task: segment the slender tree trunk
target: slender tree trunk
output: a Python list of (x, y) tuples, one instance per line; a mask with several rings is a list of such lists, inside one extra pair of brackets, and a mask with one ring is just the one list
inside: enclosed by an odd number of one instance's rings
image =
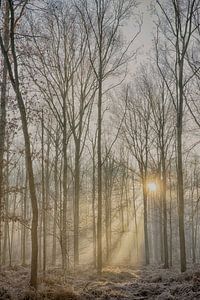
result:
[(121, 225), (121, 229), (122, 235), (125, 231), (124, 220), (124, 214), (123, 201), (124, 191), (125, 177), (124, 179), (125, 175), (123, 171), (122, 180), (121, 186), (120, 201), (120, 209), (119, 214), (120, 212)]
[(96, 251), (97, 253), (96, 246), (96, 212), (95, 208), (96, 192), (96, 186), (95, 169), (95, 147), (93, 147), (93, 151), (92, 162), (93, 162), (92, 169), (92, 207), (93, 225), (93, 261), (95, 269), (96, 267), (96, 257), (97, 259)]
[(80, 188), (80, 141), (79, 138), (76, 142), (75, 165), (75, 182), (74, 191), (75, 195), (74, 200), (74, 268), (76, 268), (79, 264), (79, 208)]
[(102, 135), (102, 83), (103, 79), (102, 66), (102, 31), (100, 34), (99, 57), (99, 63), (98, 84), (98, 122), (97, 120), (98, 125), (97, 148), (98, 170), (98, 205), (97, 226), (97, 272), (100, 276), (101, 275), (102, 271), (102, 152), (101, 154), (102, 149), (101, 145)]
[[(191, 185), (192, 193), (191, 191), (192, 211), (192, 217), (191, 228), (192, 234), (191, 232), (192, 236), (192, 262), (194, 263), (196, 262), (196, 258), (195, 243), (195, 237), (194, 222), (194, 195), (192, 186)], [(192, 183), (193, 185), (193, 182)]]
[[(197, 239), (198, 229), (199, 213), (199, 188), (197, 183), (196, 190), (197, 202), (196, 211), (196, 215), (195, 230), (194, 236), (195, 252), (195, 258), (197, 255), (196, 256), (197, 248)], [(197, 182), (199, 182), (199, 177), (197, 174)]]
[(105, 174), (104, 172), (105, 180), (105, 224), (106, 242), (106, 260), (108, 264), (110, 257), (110, 252), (109, 235), (109, 227), (110, 223), (109, 216), (110, 218), (109, 205), (110, 200), (109, 197), (109, 181), (110, 183), (109, 176), (109, 167), (107, 162), (105, 165)]
[(39, 218), (39, 232), (38, 236), (39, 240), (38, 255), (38, 262), (39, 270), (42, 270), (42, 266), (43, 268), (42, 263), (42, 230), (43, 220), (42, 207), (42, 203), (43, 202), (39, 203), (39, 213), (40, 211)]
[(168, 253), (168, 242), (167, 223), (167, 210), (166, 191), (167, 186), (166, 188), (167, 183), (166, 176), (166, 171), (165, 156), (164, 149), (161, 150), (161, 155), (162, 173), (162, 193), (163, 211), (163, 233), (164, 251), (164, 268), (169, 268)]
[[(48, 251), (48, 238), (50, 230), (50, 226), (49, 213), (49, 207), (50, 197), (49, 193), (50, 189), (50, 183), (49, 185), (50, 179), (50, 146), (51, 142), (50, 135), (50, 131), (51, 127), (47, 133), (47, 139), (46, 146), (47, 144), (46, 151), (46, 156), (44, 160), (45, 162), (45, 216), (46, 230), (45, 228), (46, 234), (46, 262), (45, 264), (47, 265), (49, 255), (47, 251)], [(46, 269), (46, 266), (45, 267)]]
[(178, 209), (179, 227), (180, 249), (181, 272), (185, 272), (186, 270), (186, 258), (185, 239), (184, 218), (184, 196), (183, 177), (183, 173), (182, 152), (182, 130), (183, 108), (183, 63), (181, 60), (179, 63), (179, 97), (178, 102), (179, 102), (177, 110), (177, 178), (178, 200)]
[[(62, 263), (64, 274), (66, 277), (67, 265), (67, 130), (66, 125), (67, 127), (66, 120), (64, 120), (63, 137), (63, 196), (62, 215), (62, 236), (61, 241), (62, 259)], [(64, 113), (65, 115), (65, 110)]]
[(42, 133), (41, 145), (42, 159), (42, 211), (43, 229), (43, 275), (45, 275), (46, 269), (46, 205), (45, 188), (45, 183), (44, 166), (44, 120), (43, 109), (42, 111), (41, 127)]
[(111, 254), (111, 244), (112, 242), (111, 238), (112, 222), (112, 217), (111, 213), (112, 205), (112, 195), (113, 175), (113, 160), (109, 157), (107, 151), (106, 154), (107, 157), (104, 168), (105, 172), (104, 173), (105, 196), (105, 222), (106, 242), (106, 260), (108, 264), (110, 262)]
[(178, 161), (177, 169), (178, 185), (178, 200), (179, 220), (179, 228), (180, 248), (180, 254), (181, 268), (181, 272), (185, 272), (186, 270), (186, 258), (185, 243), (185, 239), (184, 220), (184, 202), (183, 185), (183, 181), (182, 162), (182, 125), (180, 125), (180, 128), (178, 125), (177, 132), (177, 147), (178, 153), (177, 157)]
[[(12, 264), (12, 260), (13, 256), (12, 258), (13, 250), (14, 238), (15, 224), (15, 220), (12, 220), (11, 235), (11, 239), (9, 234), (9, 245), (10, 243), (9, 250), (9, 266), (13, 265)], [(17, 192), (14, 193), (13, 205), (14, 203), (13, 213), (14, 217), (16, 215), (17, 201)], [(16, 181), (16, 186), (18, 189), (19, 183), (19, 169), (18, 171)]]
[[(3, 237), (4, 237), (3, 241), (3, 245), (2, 260), (2, 264), (5, 265), (7, 260), (8, 241), (9, 224), (8, 219), (8, 198), (9, 200), (8, 192), (7, 192), (4, 198), (5, 200), (4, 199), (5, 204), (4, 213), (5, 217), (4, 226), (4, 232)], [(7, 184), (7, 188), (8, 190), (8, 186)]]
[(132, 176), (132, 180), (133, 196), (133, 210), (134, 218), (135, 230), (136, 244), (137, 258), (137, 262), (139, 257), (139, 252), (138, 237), (138, 231), (137, 216), (136, 205), (136, 201), (135, 188), (134, 175)]
[[(159, 225), (160, 229), (159, 231), (160, 247), (160, 260), (162, 264), (164, 261), (164, 247), (163, 230), (163, 206), (162, 191), (162, 187), (160, 190), (159, 201), (160, 199), (159, 210)], [(160, 182), (162, 182), (162, 178), (161, 173), (162, 173), (161, 168), (161, 163), (159, 166), (159, 178)]]
[(56, 231), (57, 225), (57, 212), (58, 208), (57, 203), (59, 198), (58, 185), (59, 184), (58, 179), (58, 147), (59, 137), (58, 133), (57, 133), (55, 149), (55, 157), (54, 174), (55, 194), (54, 205), (54, 210), (53, 227), (53, 235), (52, 252), (52, 265), (56, 265), (56, 241), (57, 229)]
[(110, 262), (111, 257), (112, 241), (112, 188), (110, 188), (109, 195), (108, 210), (108, 214), (109, 220), (108, 225), (109, 229), (108, 234), (109, 250), (109, 255), (108, 259)]
[(129, 222), (130, 224), (129, 217), (129, 210), (130, 212), (129, 204), (128, 189), (129, 189), (128, 182), (128, 175), (126, 170), (126, 174), (125, 187), (125, 200), (126, 206), (125, 204), (126, 208), (126, 220), (127, 218), (126, 227), (129, 232)]
[(148, 224), (147, 207), (147, 191), (146, 182), (146, 178), (147, 177), (143, 178), (143, 184), (142, 182), (143, 190), (143, 198), (144, 214), (144, 234), (145, 250), (145, 263), (147, 266), (150, 262), (149, 252), (149, 248), (148, 231)]
[[(1, 267), (1, 262), (2, 258), (1, 249), (1, 241), (2, 231), (1, 226), (2, 218), (2, 214), (3, 184), (3, 159), (4, 155), (5, 139), (6, 119), (6, 105), (7, 99), (6, 101), (7, 80), (7, 73), (8, 73), (6, 61), (5, 57), (3, 61), (2, 82), (1, 86), (0, 111), (0, 167), (0, 218), (0, 269)], [(9, 41), (9, 6), (8, 1), (5, 1), (5, 3), (3, 3), (5, 7), (4, 12), (5, 10), (4, 25), (4, 37), (3, 35), (4, 42), (4, 46), (6, 50), (8, 49)]]
[(173, 239), (172, 232), (172, 189), (171, 174), (172, 176), (171, 171), (171, 164), (170, 167), (169, 177), (170, 193), (170, 199), (169, 216), (169, 223), (170, 231), (170, 235), (169, 239), (170, 243), (169, 260), (170, 267), (172, 267), (173, 261), (173, 254), (172, 247), (173, 247), (172, 243)]
[[(28, 185), (27, 178), (27, 174), (25, 170), (25, 184), (24, 191), (22, 197), (23, 195), (23, 212), (22, 210), (23, 218), (24, 222), (26, 222), (27, 216), (27, 183)], [(26, 264), (26, 226), (22, 225), (22, 265), (25, 266)]]
[(6, 260), (8, 244), (9, 226), (8, 216), (9, 210), (8, 212), (9, 202), (9, 162), (9, 136), (7, 139), (7, 150), (6, 167), (6, 188), (7, 192), (5, 195), (4, 193), (5, 211), (4, 231), (4, 238), (3, 249), (2, 262), (5, 266), (6, 262)]

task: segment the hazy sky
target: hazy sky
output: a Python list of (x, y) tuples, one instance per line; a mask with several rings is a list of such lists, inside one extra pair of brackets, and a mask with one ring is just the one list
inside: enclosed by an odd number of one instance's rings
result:
[[(153, 25), (153, 18), (150, 11), (149, 7), (151, 0), (140, 0), (140, 4), (137, 11), (138, 16), (142, 16), (143, 20), (142, 29), (141, 27), (141, 32), (137, 38), (134, 42), (133, 47), (134, 50), (139, 48), (136, 64), (135, 61), (131, 63), (130, 72), (133, 74), (136, 70), (140, 62), (141, 63), (142, 63), (148, 58), (150, 50), (152, 47), (152, 43), (153, 35), (152, 35), (154, 23)], [(132, 39), (132, 38), (137, 31), (138, 29), (137, 24), (135, 21), (135, 16), (133, 16), (133, 17), (128, 23), (125, 31), (128, 36), (128, 40)]]
[(138, 38), (138, 44), (139, 44), (144, 47), (143, 48), (144, 54), (146, 54), (150, 49), (152, 45), (152, 40), (153, 22), (153, 17), (152, 17), (150, 12), (149, 7), (151, 0), (141, 0), (141, 5), (140, 3), (139, 9), (143, 16), (143, 22), (142, 31), (139, 37)]

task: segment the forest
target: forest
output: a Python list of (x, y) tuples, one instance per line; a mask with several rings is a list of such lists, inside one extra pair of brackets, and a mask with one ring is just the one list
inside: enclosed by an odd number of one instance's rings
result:
[(28, 300), (40, 299), (84, 299), (134, 299), (181, 300), (200, 299), (200, 87), (200, 0), (0, 0), (0, 299)]

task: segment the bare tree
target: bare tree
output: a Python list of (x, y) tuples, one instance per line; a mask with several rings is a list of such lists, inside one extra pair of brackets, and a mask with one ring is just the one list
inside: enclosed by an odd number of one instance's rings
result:
[[(157, 79), (156, 82), (152, 81), (148, 75), (147, 71), (144, 70), (142, 75), (143, 91), (144, 96), (150, 104), (150, 110), (152, 114), (152, 128), (154, 132), (155, 136), (155, 148), (157, 148), (158, 156), (158, 162), (155, 160), (155, 164), (159, 163), (157, 167), (160, 177), (160, 191), (162, 214), (163, 214), (162, 218), (161, 227), (160, 231), (163, 232), (164, 267), (167, 268), (169, 267), (168, 254), (168, 243), (167, 220), (167, 176), (168, 164), (167, 159), (170, 158), (171, 153), (173, 150), (172, 143), (174, 136), (175, 131), (174, 116), (174, 108), (172, 103), (169, 98), (170, 98), (169, 92), (162, 79), (161, 80)], [(151, 71), (156, 75), (156, 71), (152, 67)], [(162, 253), (162, 246), (161, 251)]]
[[(177, 0), (172, 0), (165, 6), (161, 1), (157, 0), (156, 2), (160, 10), (162, 16), (163, 26), (160, 26), (160, 20), (157, 29), (157, 36), (155, 40), (156, 47), (157, 63), (160, 73), (168, 89), (176, 110), (176, 117), (177, 125), (176, 123), (177, 143), (177, 178), (178, 200), (179, 231), (180, 241), (180, 250), (181, 270), (183, 273), (186, 269), (185, 231), (184, 228), (184, 199), (183, 176), (182, 145), (183, 121), (183, 115), (187, 84), (191, 78), (186, 76), (185, 67), (187, 60), (187, 52), (191, 43), (193, 34), (194, 34), (198, 27), (194, 22), (195, 16), (198, 10), (199, 4), (199, 0), (184, 1), (181, 3)], [(158, 38), (160, 34), (160, 30), (169, 43), (165, 43), (165, 52), (166, 54), (163, 60), (159, 46)], [(170, 70), (171, 79), (167, 78), (166, 72), (164, 72), (162, 63)], [(173, 49), (174, 53), (173, 58), (169, 52), (168, 49)], [(172, 81), (171, 82), (172, 77), (175, 83), (175, 86), (171, 85)]]
[[(97, 227), (97, 270), (100, 275), (102, 271), (102, 109), (102, 104), (104, 91), (103, 82), (117, 71), (127, 62), (127, 53), (130, 46), (138, 33), (134, 37), (129, 44), (124, 46), (120, 44), (119, 28), (122, 24), (130, 15), (133, 9), (136, 5), (136, 1), (129, 1), (125, 0), (121, 1), (104, 1), (100, 0), (96, 1), (78, 0), (76, 4), (77, 9), (82, 19), (87, 36), (87, 42), (90, 55), (90, 62), (97, 81), (98, 92), (97, 99), (98, 112), (97, 123), (98, 132), (97, 137), (97, 152), (98, 170), (97, 174), (98, 188), (98, 204)], [(95, 49), (96, 61), (93, 60), (93, 55)]]
[[(141, 181), (142, 185), (143, 197), (144, 219), (144, 231), (145, 253), (145, 263), (148, 265), (150, 261), (149, 252), (148, 222), (147, 203), (147, 186), (148, 176), (149, 156), (150, 146), (152, 137), (151, 136), (152, 130), (150, 124), (150, 103), (146, 102), (139, 94), (134, 92), (130, 90), (128, 94), (124, 98), (124, 100), (127, 104), (127, 110), (122, 131), (122, 133), (126, 141), (131, 154), (136, 160), (138, 164)], [(137, 94), (137, 98), (134, 98), (133, 94)], [(140, 99), (140, 101), (137, 100)]]
[[(2, 74), (1, 90), (0, 101), (0, 154), (0, 165), (3, 166), (4, 149), (5, 139), (6, 117), (6, 105), (7, 99), (6, 101), (7, 81), (7, 66), (5, 58), (4, 58)], [(2, 37), (5, 49), (8, 50), (9, 42), (9, 6), (8, 1), (4, 1), (1, 5), (0, 8), (4, 14), (3, 36), (4, 37)], [(3, 167), (1, 167), (0, 170), (0, 235), (1, 233), (1, 218), (2, 214), (3, 184)], [(1, 264), (1, 237), (0, 239), (0, 266)]]
[(38, 213), (37, 200), (34, 179), (30, 141), (26, 112), (24, 102), (20, 88), (19, 74), (18, 69), (18, 60), (16, 52), (15, 36), (16, 24), (20, 19), (27, 5), (27, 1), (22, 2), (20, 11), (18, 17), (15, 13), (15, 5), (12, 0), (8, 0), (10, 17), (10, 36), (9, 40), (10, 46), (10, 51), (8, 52), (4, 41), (0, 33), (0, 45), (5, 61), (8, 70), (9, 76), (14, 92), (15, 92), (19, 110), (20, 112), (25, 144), (26, 164), (28, 174), (30, 194), (32, 207), (32, 212), (33, 216), (32, 221), (31, 235), (32, 239), (32, 247), (31, 270), (31, 274), (30, 285), (37, 289), (37, 269), (38, 247), (37, 233), (38, 219)]

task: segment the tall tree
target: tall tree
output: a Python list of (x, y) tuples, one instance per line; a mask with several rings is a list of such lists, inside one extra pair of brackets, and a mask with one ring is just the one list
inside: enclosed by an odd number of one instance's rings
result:
[[(1, 234), (1, 219), (2, 215), (3, 183), (3, 163), (5, 140), (6, 118), (6, 104), (7, 78), (7, 66), (5, 58), (4, 57), (3, 64), (1, 89), (0, 100), (0, 167), (0, 219), (0, 236)], [(4, 44), (6, 51), (8, 51), (9, 41), (9, 6), (8, 1), (3, 1), (0, 5), (0, 9), (1, 9), (4, 16), (3, 35), (2, 40)], [(0, 238), (0, 267), (1, 265), (1, 236)]]
[[(169, 99), (170, 95), (165, 85), (163, 80), (158, 78), (156, 81), (151, 79), (147, 72), (143, 72), (142, 78), (143, 88), (143, 93), (146, 99), (150, 104), (150, 110), (152, 114), (152, 122), (153, 132), (155, 135), (155, 148), (157, 148), (158, 156), (158, 162), (154, 162), (157, 164), (158, 174), (160, 178), (160, 193), (162, 213), (162, 219), (160, 231), (163, 232), (163, 237), (164, 267), (167, 268), (169, 267), (168, 256), (168, 248), (167, 217), (167, 176), (168, 164), (167, 160), (170, 156), (173, 148), (172, 145), (172, 140), (174, 137), (175, 130), (174, 117), (175, 114), (172, 102)], [(157, 71), (152, 68), (151, 71), (156, 75)]]
[[(156, 49), (157, 59), (157, 65), (161, 74), (170, 93), (170, 96), (173, 101), (176, 111), (176, 127), (177, 149), (177, 176), (178, 208), (179, 226), (181, 270), (183, 273), (186, 269), (185, 229), (184, 222), (184, 197), (183, 174), (182, 145), (183, 124), (184, 102), (185, 104), (186, 91), (187, 85), (191, 77), (186, 76), (186, 71), (187, 55), (192, 39), (193, 35), (198, 28), (194, 21), (199, 7), (199, 0), (191, 0), (187, 1), (171, 0), (165, 5), (161, 1), (157, 0), (156, 2), (160, 10), (161, 15), (159, 17), (159, 25), (161, 24), (161, 17), (162, 15), (162, 22), (163, 26), (159, 26), (157, 27)], [(158, 38), (160, 35), (160, 31), (162, 33), (169, 43), (165, 43), (165, 57), (161, 59)], [(163, 69), (162, 62), (168, 68), (175, 84), (175, 94), (174, 91), (174, 87), (171, 86), (171, 81), (166, 77), (166, 73)], [(171, 57), (171, 53), (169, 52), (172, 48), (174, 52), (173, 58)]]
[(10, 34), (9, 39), (10, 47), (9, 52), (1, 34), (0, 35), (0, 45), (2, 53), (3, 54), (8, 71), (10, 80), (14, 91), (16, 95), (17, 102), (20, 113), (25, 144), (26, 165), (28, 174), (29, 185), (30, 195), (32, 207), (32, 222), (31, 233), (32, 245), (31, 268), (31, 272), (30, 285), (37, 289), (37, 270), (38, 248), (37, 230), (38, 222), (38, 210), (36, 192), (34, 178), (33, 170), (31, 149), (30, 142), (30, 138), (28, 130), (28, 125), (26, 111), (20, 87), (19, 75), (18, 66), (18, 59), (16, 51), (15, 35), (16, 25), (19, 21), (23, 13), (26, 8), (28, 1), (21, 1), (21, 9), (18, 16), (15, 13), (15, 3), (11, 0), (7, 0), (9, 5), (10, 21)]
[[(98, 192), (97, 237), (97, 271), (100, 275), (102, 271), (102, 190), (102, 114), (103, 108), (102, 108), (104, 89), (103, 83), (109, 76), (114, 75), (119, 68), (127, 62), (127, 54), (129, 47), (137, 36), (138, 32), (128, 44), (124, 45), (120, 44), (120, 38), (119, 29), (122, 24), (130, 15), (133, 9), (136, 5), (136, 1), (132, 0), (130, 1), (125, 0), (109, 1), (99, 0), (95, 1), (83, 0), (76, 0), (76, 7), (81, 17), (87, 36), (87, 42), (90, 55), (90, 61), (94, 73), (96, 77), (98, 90), (97, 93), (97, 188)], [(93, 60), (93, 52), (92, 48), (96, 50), (96, 61)]]
[[(123, 137), (125, 140), (132, 155), (136, 160), (138, 164), (142, 187), (143, 199), (144, 232), (145, 254), (145, 262), (147, 266), (150, 262), (149, 246), (148, 221), (148, 207), (147, 203), (148, 191), (147, 189), (148, 175), (149, 159), (150, 145), (152, 142), (152, 131), (150, 123), (151, 121), (150, 103), (146, 101), (142, 94), (143, 88), (140, 87), (138, 92), (131, 90), (129, 92), (123, 99), (127, 106), (127, 109), (122, 130)], [(136, 98), (132, 95), (137, 95)]]

